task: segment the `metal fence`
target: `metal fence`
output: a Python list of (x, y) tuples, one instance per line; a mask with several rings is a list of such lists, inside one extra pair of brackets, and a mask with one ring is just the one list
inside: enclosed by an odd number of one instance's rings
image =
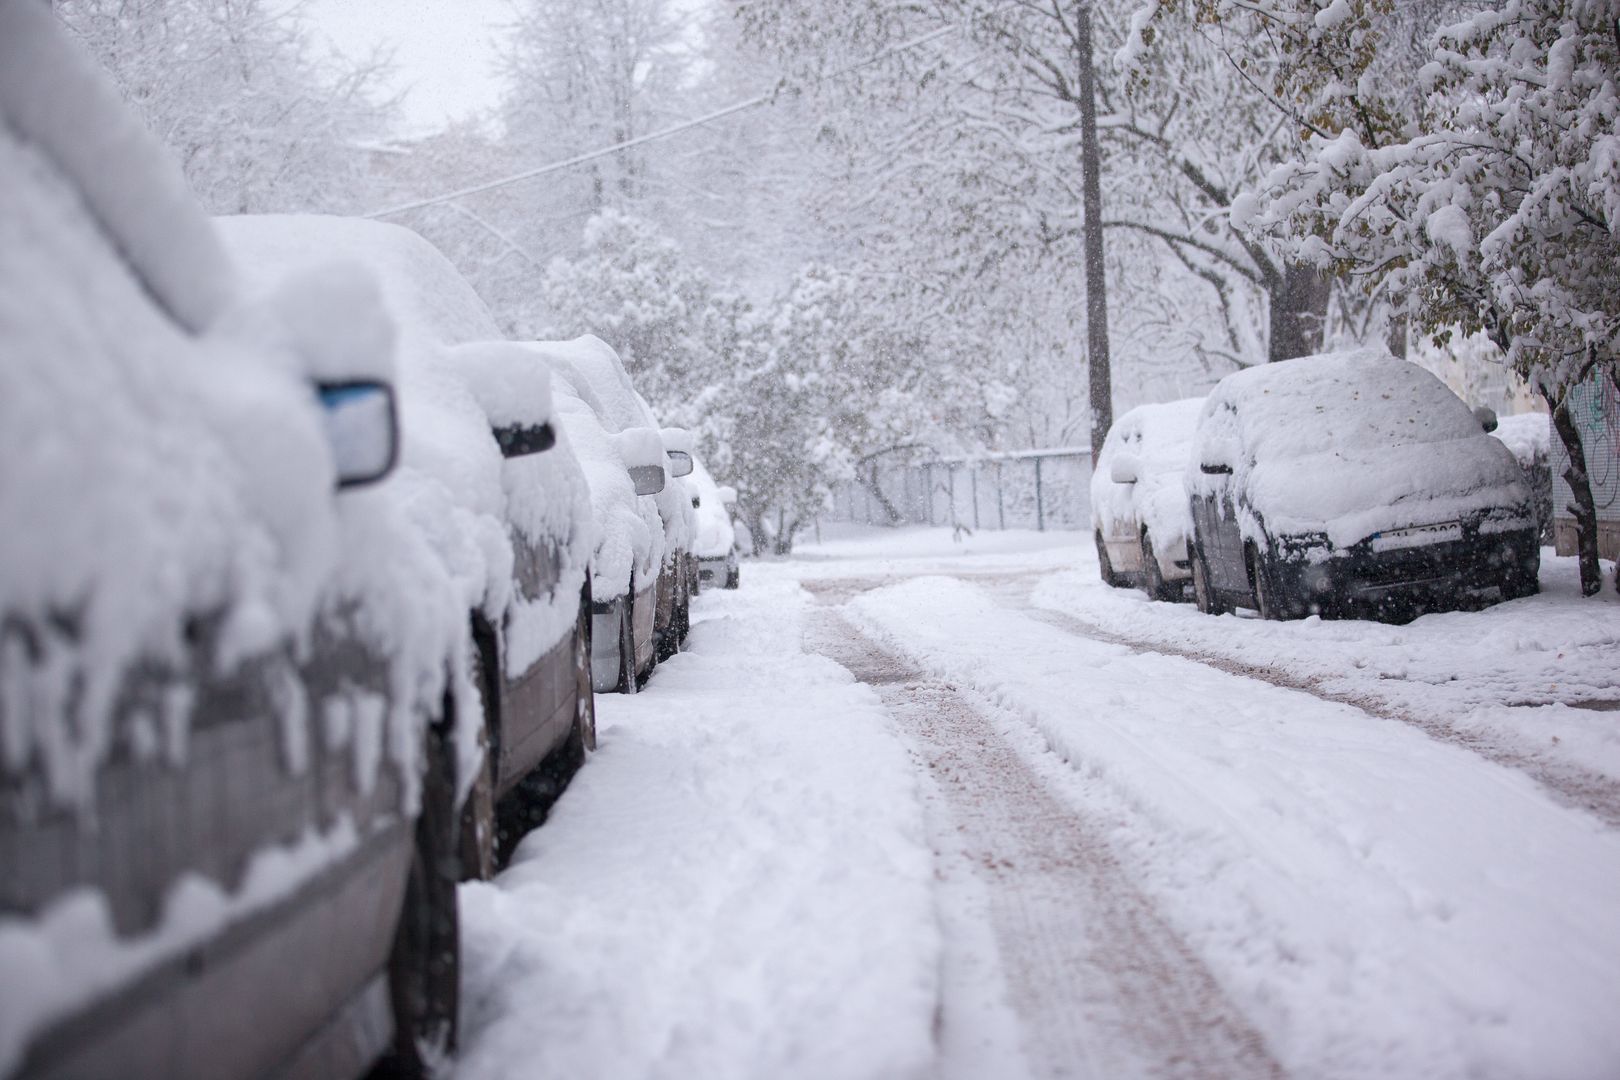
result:
[(980, 457), (918, 461), (879, 461), (862, 467), (861, 480), (838, 485), (824, 520), (880, 525), (928, 525), (980, 529), (1090, 529), (1089, 487), (1092, 459), (1088, 449), (1063, 448), (993, 454)]

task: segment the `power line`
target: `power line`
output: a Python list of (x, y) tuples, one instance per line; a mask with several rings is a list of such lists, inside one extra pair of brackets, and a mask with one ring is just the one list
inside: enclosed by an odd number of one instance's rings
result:
[[(440, 195), (391, 207), (364, 215), (369, 219), (381, 219), (495, 190), (564, 170), (645, 144), (660, 140), (770, 102), (776, 96), (774, 91), (738, 102), (702, 116), (641, 136), (623, 141), (563, 160)], [(848, 66), (819, 77), (816, 81), (827, 81), (838, 78), (902, 52), (915, 48), (961, 30), (961, 25), (951, 25), (887, 48)], [(990, 10), (985, 17), (996, 14), (1014, 4), (1007, 3)]]

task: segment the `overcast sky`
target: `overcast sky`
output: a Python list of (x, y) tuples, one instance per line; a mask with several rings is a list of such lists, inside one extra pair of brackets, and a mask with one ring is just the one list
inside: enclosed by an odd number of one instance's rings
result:
[(414, 133), (441, 128), (448, 122), (497, 104), (501, 86), (495, 68), (498, 53), (495, 42), (512, 16), (506, 0), (312, 0), (304, 10), (311, 26), (342, 52), (360, 58), (379, 45), (395, 49), (393, 89), (405, 92), (403, 103), (408, 128)]

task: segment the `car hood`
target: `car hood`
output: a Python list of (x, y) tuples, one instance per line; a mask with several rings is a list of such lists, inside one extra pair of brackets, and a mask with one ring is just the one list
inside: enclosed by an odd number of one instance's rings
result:
[(1243, 481), (1250, 509), (1263, 519), (1272, 536), (1325, 533), (1334, 547), (1348, 547), (1379, 531), (1456, 520), (1487, 509), (1528, 506), (1531, 495), (1522, 471), (1506, 446), (1482, 434), (1479, 438), (1361, 449), (1341, 449), (1284, 460), (1261, 462), (1251, 467)]

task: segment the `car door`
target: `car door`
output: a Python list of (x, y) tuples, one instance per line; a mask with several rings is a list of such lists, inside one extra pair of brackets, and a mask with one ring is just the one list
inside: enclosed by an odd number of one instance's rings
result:
[(1243, 556), (1243, 542), (1239, 528), (1236, 487), (1234, 473), (1242, 451), (1236, 407), (1232, 401), (1221, 401), (1206, 422), (1211, 428), (1200, 440), (1198, 466), (1203, 478), (1204, 494), (1194, 499), (1193, 509), (1211, 583), (1218, 589), (1230, 592), (1247, 591), (1248, 585)]

